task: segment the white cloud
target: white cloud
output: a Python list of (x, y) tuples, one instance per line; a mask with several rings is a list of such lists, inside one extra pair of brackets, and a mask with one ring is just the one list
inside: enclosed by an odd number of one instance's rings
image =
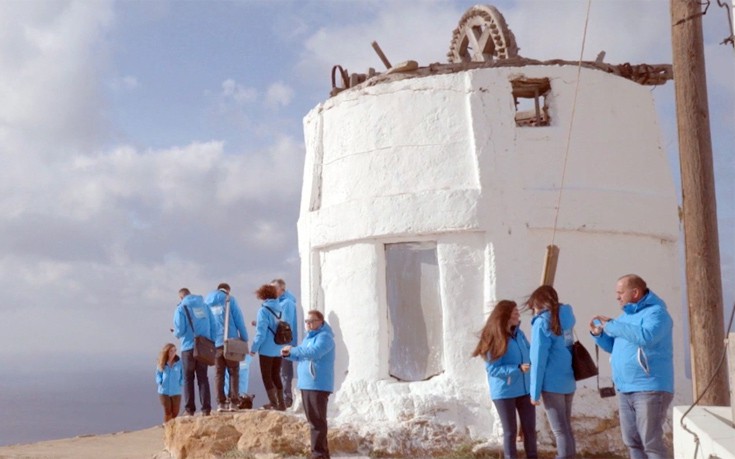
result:
[(232, 100), (238, 105), (242, 105), (254, 102), (257, 98), (257, 91), (253, 88), (244, 87), (232, 79), (227, 79), (222, 84), (222, 90), (221, 94), (224, 100), (227, 101)]
[(266, 106), (270, 108), (285, 107), (289, 105), (293, 97), (294, 92), (292, 88), (281, 82), (276, 82), (269, 86), (266, 93)]

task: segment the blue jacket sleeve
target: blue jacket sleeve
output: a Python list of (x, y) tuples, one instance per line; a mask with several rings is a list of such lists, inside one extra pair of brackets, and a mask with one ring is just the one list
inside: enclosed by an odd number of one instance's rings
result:
[(299, 328), (298, 315), (298, 311), (295, 303), (292, 303), (293, 307), (293, 312), (292, 319), (290, 324), (292, 331), (292, 335), (293, 337), (291, 343), (292, 346), (296, 346), (298, 343), (298, 332)]
[(611, 320), (607, 322), (603, 332), (613, 338), (619, 337), (624, 339), (639, 346), (649, 346), (655, 344), (667, 335), (672, 326), (672, 322), (667, 312), (662, 308), (657, 308), (645, 316), (641, 321), (636, 324), (630, 323), (622, 323), (615, 320)]
[(157, 368), (156, 369), (156, 382), (159, 387), (163, 382), (163, 372)]
[(258, 311), (255, 335), (254, 341), (251, 348), (251, 352), (258, 353), (261, 346), (268, 335), (269, 329), (268, 331), (269, 323), (267, 315), (268, 313), (263, 306)]
[(291, 348), (290, 359), (295, 361), (306, 360), (318, 360), (329, 352), (334, 348), (335, 344), (332, 336), (327, 333), (319, 333), (314, 340), (303, 343), (299, 346)]
[(551, 343), (550, 337), (545, 334), (542, 329), (541, 323), (534, 323), (532, 330), (532, 334), (530, 354), (531, 366), (531, 372), (530, 376), (531, 384), (530, 392), (531, 400), (536, 401), (540, 399), (548, 358), (548, 353)]
[(244, 340), (244, 341), (248, 341), (248, 335), (243, 316), (242, 312), (239, 306), (235, 300), (231, 305), (232, 309), (232, 314), (235, 325), (239, 333), (240, 338)]
[(182, 307), (177, 307), (177, 308), (174, 314), (174, 335), (177, 339), (183, 337), (186, 333), (188, 325), (187, 319)]
[(614, 338), (610, 337), (611, 336), (605, 334), (604, 329), (603, 332), (598, 336), (591, 335), (595, 341), (598, 346), (606, 352), (611, 353), (613, 348), (614, 342)]
[(210, 332), (209, 340), (215, 341), (217, 337), (217, 324), (213, 314), (210, 307), (206, 304), (203, 305), (206, 309), (209, 320), (209, 334)]

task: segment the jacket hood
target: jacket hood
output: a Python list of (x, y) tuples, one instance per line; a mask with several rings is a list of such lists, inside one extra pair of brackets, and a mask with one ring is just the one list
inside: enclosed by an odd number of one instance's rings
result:
[(308, 336), (313, 336), (320, 333), (327, 333), (329, 336), (334, 337), (334, 333), (330, 325), (325, 321), (322, 326), (319, 329), (315, 330), (310, 330), (308, 334)]
[(666, 309), (665, 303), (654, 293), (649, 289), (645, 295), (636, 303), (629, 303), (623, 306), (623, 311), (627, 314), (634, 314), (646, 308), (651, 306), (658, 305)]

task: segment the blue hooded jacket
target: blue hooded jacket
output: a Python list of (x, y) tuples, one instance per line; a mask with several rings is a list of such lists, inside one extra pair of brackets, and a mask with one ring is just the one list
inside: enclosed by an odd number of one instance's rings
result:
[(293, 336), (292, 343), (287, 343), (295, 347), (298, 342), (298, 334), (299, 326), (296, 308), (296, 298), (286, 289), (278, 299), (283, 311), (283, 315), (282, 320), (286, 321), (291, 327)]
[[(280, 357), (280, 351), (283, 346), (275, 343), (274, 338), (278, 320), (276, 315), (280, 315), (283, 320), (282, 307), (276, 299), (266, 299), (263, 303), (258, 312), (257, 319), (255, 336), (251, 351), (269, 357)], [(272, 313), (266, 308), (269, 308), (274, 312)]]
[(661, 391), (673, 393), (674, 389), (672, 319), (663, 300), (650, 290), (636, 303), (630, 303), (623, 306), (623, 312), (618, 318), (607, 322), (600, 336), (594, 337), (600, 347), (611, 354), (611, 364), (614, 383), (619, 391), (625, 393), (644, 391)]
[[(227, 292), (219, 289), (208, 294), (205, 302), (210, 308), (215, 319), (217, 326), (215, 344), (218, 348), (224, 345), (224, 330), (225, 326), (224, 315), (226, 309)], [(230, 295), (230, 308), (228, 338), (240, 338), (245, 341), (248, 341), (248, 335), (241, 310), (235, 298)]]
[(531, 375), (530, 396), (533, 401), (540, 400), (541, 392), (568, 394), (575, 392), (576, 388), (576, 382), (573, 374), (571, 348), (574, 341), (573, 328), (576, 322), (571, 305), (562, 304), (559, 309), (559, 316), (562, 329), (562, 335), (555, 335), (551, 330), (551, 316), (550, 311), (544, 310), (532, 318), (531, 361)]
[(298, 362), (297, 372), (298, 380), (297, 388), (301, 390), (311, 390), (333, 392), (334, 388), (334, 377), (335, 347), (334, 334), (330, 326), (325, 321), (320, 328), (308, 332), (301, 345), (291, 348), (289, 359)]
[(506, 353), (499, 358), (486, 362), (486, 372), (492, 400), (514, 398), (529, 394), (530, 384), (530, 372), (523, 373), (518, 366), (523, 363), (530, 363), (530, 345), (524, 333), (520, 328), (516, 326), (508, 340)]
[(177, 355), (172, 366), (167, 363), (163, 369), (163, 370), (156, 368), (156, 382), (158, 386), (158, 394), (170, 396), (181, 395), (183, 383), (183, 367), (180, 359)]
[[(181, 352), (193, 349), (195, 336), (203, 336), (214, 341), (216, 336), (216, 324), (210, 308), (205, 304), (202, 296), (190, 294), (185, 297), (179, 304), (174, 314), (174, 335), (181, 340)], [(185, 309), (185, 307), (188, 311), (195, 330), (190, 325)]]

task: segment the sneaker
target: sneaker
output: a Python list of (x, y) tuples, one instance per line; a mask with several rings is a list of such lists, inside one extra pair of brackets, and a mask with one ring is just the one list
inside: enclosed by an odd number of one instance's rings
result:
[(237, 403), (229, 402), (228, 407), (228, 411), (230, 412), (234, 412), (238, 411)]
[(194, 412), (187, 411), (182, 415), (185, 417), (187, 417), (194, 416)]
[(218, 405), (217, 412), (224, 412), (229, 411), (229, 404), (225, 402), (226, 403), (219, 403)]

